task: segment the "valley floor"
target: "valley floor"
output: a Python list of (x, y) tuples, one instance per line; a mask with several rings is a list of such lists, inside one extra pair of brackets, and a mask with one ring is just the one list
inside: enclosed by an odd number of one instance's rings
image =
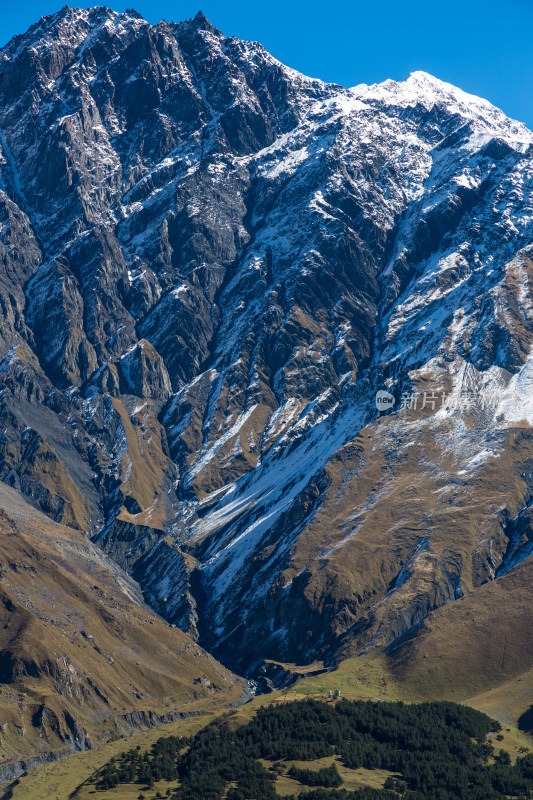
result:
[[(204, 709), (198, 717), (169, 724), (116, 740), (94, 750), (74, 754), (58, 762), (41, 766), (21, 778), (12, 788), (12, 800), (137, 800), (141, 792), (147, 800), (156, 800), (158, 791), (164, 798), (168, 790), (177, 787), (177, 782), (159, 781), (148, 792), (137, 784), (120, 785), (105, 791), (97, 790), (94, 784), (96, 773), (107, 763), (122, 752), (139, 746), (144, 753), (162, 736), (191, 736), (222, 714), (236, 727), (251, 721), (259, 708), (309, 698), (328, 701), (329, 691), (339, 689), (342, 698), (353, 700), (374, 700), (415, 702), (427, 699), (419, 694), (414, 686), (401, 685), (389, 672), (384, 657), (371, 655), (343, 661), (336, 670), (301, 679), (290, 688), (259, 696), (237, 709), (225, 712), (222, 707)], [(533, 670), (518, 678), (473, 697), (463, 699), (462, 703), (485, 713), (501, 722), (503, 730), (492, 741), (496, 754), (505, 749), (515, 764), (516, 759), (533, 750), (533, 737), (518, 728), (518, 721), (531, 705), (533, 678)], [(363, 786), (379, 788), (392, 773), (385, 770), (349, 769), (336, 761), (345, 788), (352, 791)], [(298, 794), (305, 788), (285, 774), (291, 765), (304, 766), (304, 762), (291, 762), (276, 780), (276, 790), (281, 797)], [(335, 757), (315, 762), (313, 768), (327, 766)]]

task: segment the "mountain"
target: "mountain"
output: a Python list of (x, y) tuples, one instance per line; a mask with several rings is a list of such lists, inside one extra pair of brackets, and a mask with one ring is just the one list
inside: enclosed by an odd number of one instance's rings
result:
[[(263, 689), (284, 677), (270, 662), (330, 663), (377, 648), (414, 653), (433, 617), (450, 621), (469, 596), (492, 598), (484, 624), (498, 617), (497, 593), (484, 586), (516, 571), (532, 551), (531, 507), (533, 480), (533, 305), (533, 133), (487, 102), (418, 71), (403, 81), (347, 88), (310, 79), (282, 65), (258, 44), (223, 36), (201, 13), (188, 22), (151, 25), (134, 12), (64, 8), (13, 39), (0, 53), (1, 395), (0, 477), (58, 524), (83, 532), (142, 587), (145, 602), (233, 670), (258, 679)], [(506, 602), (520, 607), (523, 585), (512, 578)], [(396, 401), (383, 412), (375, 406), (379, 389)]]
[(0, 783), (43, 761), (54, 760), (72, 751), (92, 748), (110, 739), (144, 727), (198, 713), (206, 707), (237, 704), (246, 691), (243, 680), (236, 678), (179, 630), (158, 617), (143, 602), (139, 586), (79, 531), (53, 522), (24, 501), (16, 491), (0, 483), (0, 541), (1, 563), (0, 604), (0, 727)]

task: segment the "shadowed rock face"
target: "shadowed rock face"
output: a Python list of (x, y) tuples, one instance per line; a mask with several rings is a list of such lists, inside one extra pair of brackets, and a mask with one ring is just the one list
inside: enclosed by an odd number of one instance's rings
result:
[[(420, 72), (403, 82), (347, 89), (307, 78), (275, 61), (260, 45), (226, 37), (201, 15), (184, 23), (150, 25), (135, 13), (65, 8), (14, 39), (0, 52), (0, 416), (0, 476), (57, 521), (85, 530), (142, 584), (148, 602), (235, 668), (252, 674), (264, 659), (303, 662), (392, 643), (438, 608), (497, 576), (529, 554), (527, 506), (532, 493), (531, 325), (533, 134), (490, 105)], [(392, 412), (379, 418), (373, 395), (385, 387), (397, 398)], [(417, 407), (399, 408), (401, 395), (419, 393)]]

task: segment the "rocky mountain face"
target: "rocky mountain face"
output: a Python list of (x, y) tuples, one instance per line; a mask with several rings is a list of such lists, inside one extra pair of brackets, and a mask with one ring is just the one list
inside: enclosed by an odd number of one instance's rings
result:
[[(135, 13), (64, 8), (13, 39), (0, 53), (0, 376), (0, 476), (55, 521), (84, 531), (142, 586), (146, 601), (234, 670), (268, 680), (269, 661), (305, 663), (391, 647), (440, 608), (514, 568), (533, 550), (530, 506), (533, 493), (533, 133), (486, 102), (418, 71), (403, 81), (347, 89), (305, 77), (275, 61), (260, 45), (223, 36), (202, 14), (187, 22), (152, 26)], [(373, 399), (384, 388), (395, 398), (394, 407), (381, 414)]]

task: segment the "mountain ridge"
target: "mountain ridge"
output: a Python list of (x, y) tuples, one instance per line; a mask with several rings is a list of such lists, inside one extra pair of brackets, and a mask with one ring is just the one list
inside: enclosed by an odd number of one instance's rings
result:
[[(439, 609), (527, 557), (532, 487), (529, 390), (533, 341), (530, 292), (533, 221), (533, 134), (493, 106), (418, 71), (405, 80), (349, 89), (306, 77), (282, 65), (257, 44), (226, 37), (200, 16), (186, 22), (151, 25), (135, 14), (64, 8), (3, 48), (0, 55), (3, 252), (0, 410), (5, 432), (0, 444), (0, 475), (56, 520), (79, 527), (138, 581), (150, 606), (193, 636), (231, 668), (271, 686), (269, 661), (306, 663), (389, 646)], [(397, 398), (392, 411), (380, 416), (373, 398), (383, 388)], [(27, 129), (36, 145), (27, 148)]]

